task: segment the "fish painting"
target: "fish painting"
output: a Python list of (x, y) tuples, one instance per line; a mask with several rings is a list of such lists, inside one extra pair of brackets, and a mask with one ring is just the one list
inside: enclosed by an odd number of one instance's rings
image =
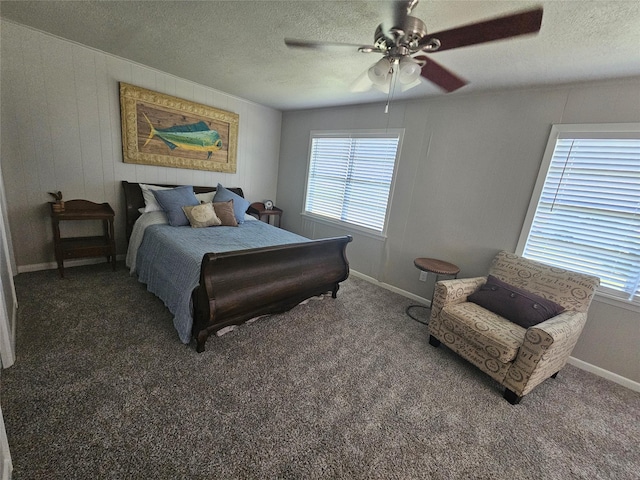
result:
[(223, 145), (222, 139), (217, 131), (209, 129), (208, 125), (203, 121), (185, 125), (177, 125), (169, 128), (157, 129), (152, 124), (147, 115), (142, 113), (149, 124), (150, 129), (150, 133), (148, 138), (144, 145), (145, 146), (156, 136), (162, 140), (171, 150), (178, 148), (194, 151), (206, 151), (208, 154), (207, 160), (211, 158), (213, 151), (220, 150)]

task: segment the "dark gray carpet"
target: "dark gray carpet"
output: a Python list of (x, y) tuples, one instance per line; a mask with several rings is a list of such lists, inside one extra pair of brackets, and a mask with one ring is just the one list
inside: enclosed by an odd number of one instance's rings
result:
[(549, 479), (640, 479), (640, 394), (571, 366), (537, 388), (516, 407), (504, 401), (498, 384), (446, 349), (428, 346), (425, 326), (409, 319), (403, 311), (412, 301), (353, 277), (343, 284), (337, 299), (314, 300), (283, 314), (266, 317), (221, 337), (210, 338), (203, 355), (179, 342), (166, 308), (120, 265), (115, 274), (105, 264), (67, 269), (65, 280), (58, 279), (56, 270), (18, 275), (15, 280), (20, 304), (16, 364), (2, 373), (1, 399), (13, 459), (15, 479), (139, 479), (220, 478)]

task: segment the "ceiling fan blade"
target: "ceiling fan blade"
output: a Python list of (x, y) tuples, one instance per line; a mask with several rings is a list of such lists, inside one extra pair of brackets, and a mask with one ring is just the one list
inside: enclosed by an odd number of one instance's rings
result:
[(448, 92), (452, 92), (466, 85), (468, 82), (454, 74), (439, 64), (430, 59), (425, 56), (417, 56), (413, 59), (424, 61), (425, 63), (422, 67), (421, 76)]
[(436, 51), (440, 51), (493, 41), (516, 36), (534, 33), (540, 31), (543, 11), (542, 6), (535, 9), (497, 18), (427, 35), (419, 41), (419, 46), (425, 46), (434, 38), (440, 41), (441, 45)]
[(285, 44), (291, 48), (302, 48), (318, 50), (333, 51), (340, 49), (349, 49), (358, 51), (360, 49), (366, 49), (366, 52), (370, 50), (376, 52), (380, 51), (375, 47), (366, 45), (335, 42), (313, 41), (285, 38)]

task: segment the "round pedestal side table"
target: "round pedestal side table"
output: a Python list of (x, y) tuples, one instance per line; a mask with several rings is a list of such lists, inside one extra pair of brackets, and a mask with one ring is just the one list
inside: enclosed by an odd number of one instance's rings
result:
[[(423, 257), (414, 259), (414, 264), (419, 270), (436, 275), (434, 282), (434, 286), (431, 298), (431, 302), (433, 302), (435, 291), (435, 286), (440, 276), (444, 275), (456, 278), (461, 268), (453, 264), (442, 260), (431, 258), (421, 258)], [(430, 310), (430, 307), (415, 304), (417, 305), (411, 305), (406, 308), (406, 313), (409, 317), (418, 322), (426, 325), (428, 323), (421, 320), (411, 313), (412, 309), (419, 308)]]

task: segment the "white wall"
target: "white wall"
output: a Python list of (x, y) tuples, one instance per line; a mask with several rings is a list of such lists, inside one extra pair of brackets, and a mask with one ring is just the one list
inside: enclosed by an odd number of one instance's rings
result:
[[(515, 251), (552, 123), (611, 123), (640, 121), (640, 78), (626, 80), (546, 88), (444, 96), (416, 101), (392, 103), (389, 115), (385, 115), (383, 104), (289, 112), (283, 114), (278, 203), (285, 211), (283, 226), (298, 233), (319, 237), (352, 233), (355, 239), (346, 250), (352, 269), (404, 291), (430, 299), (433, 277), (426, 284), (418, 281), (418, 271), (412, 263), (415, 257), (435, 257), (458, 264), (464, 277), (486, 274), (491, 257), (499, 250)], [(387, 241), (380, 241), (340, 229), (312, 224), (301, 218), (310, 130), (387, 128), (406, 128), (391, 207)], [(586, 327), (573, 355), (581, 360), (640, 383), (640, 314), (595, 301)]]
[[(9, 368), (15, 361), (15, 341), (17, 310), (17, 301), (13, 279), (13, 268), (12, 247), (9, 241), (7, 217), (6, 212), (6, 202), (0, 168), (0, 368)], [(2, 411), (0, 405), (0, 479), (10, 479), (12, 475), (12, 462)], [(2, 373), (0, 369), (0, 381)], [(1, 380), (0, 382), (0, 394), (1, 392)]]
[(5, 480), (10, 480), (12, 476), (13, 467), (4, 422), (1, 407), (0, 409), (0, 479)]
[[(61, 190), (66, 199), (82, 198), (97, 202), (109, 202), (116, 212), (116, 236), (118, 253), (126, 252), (123, 194), (120, 180), (176, 184), (215, 185), (219, 182), (230, 187), (242, 187), (249, 201), (276, 197), (281, 117), (280, 112), (146, 67), (3, 20), (1, 26), (2, 167), (14, 250), (18, 271), (52, 266), (54, 260), (51, 229), (46, 202), (50, 200), (47, 191)], [(235, 174), (127, 164), (122, 161), (121, 132), (118, 81), (122, 81), (239, 114), (238, 167)], [(76, 224), (78, 230), (90, 227)]]
[[(10, 239), (5, 196), (1, 168), (0, 169), (0, 394), (1, 392), (1, 368), (9, 368), (15, 361), (15, 332), (17, 313), (17, 301), (13, 279), (13, 273), (15, 266), (13, 255), (13, 249)], [(0, 405), (0, 479), (9, 480), (12, 476), (13, 468), (9, 444)], [(2, 153), (1, 142), (0, 138), (0, 154)], [(0, 104), (1, 109), (3, 104)]]

